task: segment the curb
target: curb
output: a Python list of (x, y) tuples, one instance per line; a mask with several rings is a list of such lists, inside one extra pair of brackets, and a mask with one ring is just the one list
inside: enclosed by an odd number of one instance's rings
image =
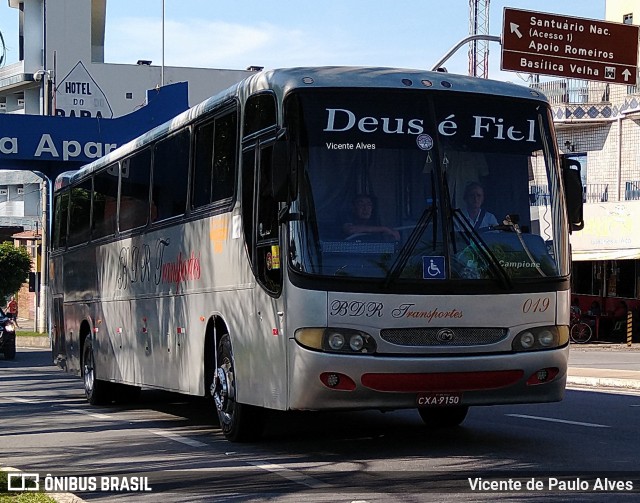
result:
[(597, 377), (573, 376), (569, 376), (567, 379), (567, 385), (572, 385), (593, 387), (602, 388), (612, 388), (632, 390), (640, 390), (640, 381), (636, 380), (615, 378)]
[(19, 348), (51, 348), (51, 343), (50, 338), (47, 336), (16, 336), (16, 346)]

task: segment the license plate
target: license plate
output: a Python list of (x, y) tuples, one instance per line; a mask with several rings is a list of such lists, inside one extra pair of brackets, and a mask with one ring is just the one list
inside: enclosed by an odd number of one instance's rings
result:
[(419, 393), (416, 400), (418, 407), (447, 407), (458, 406), (462, 404), (462, 393), (450, 392), (441, 392), (439, 393)]

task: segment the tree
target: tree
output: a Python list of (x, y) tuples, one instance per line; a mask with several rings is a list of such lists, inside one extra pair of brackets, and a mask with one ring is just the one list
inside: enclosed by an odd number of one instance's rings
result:
[(24, 247), (16, 247), (10, 242), (2, 242), (0, 246), (0, 299), (3, 300), (16, 293), (24, 282), (27, 281), (29, 273), (31, 270), (31, 258)]

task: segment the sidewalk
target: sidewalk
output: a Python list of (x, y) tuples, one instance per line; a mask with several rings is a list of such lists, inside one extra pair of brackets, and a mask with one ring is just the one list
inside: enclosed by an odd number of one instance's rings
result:
[(640, 343), (634, 343), (630, 346), (622, 343), (613, 343), (605, 341), (598, 341), (588, 344), (571, 344), (567, 382), (567, 386), (582, 386), (602, 388), (611, 388), (640, 390)]

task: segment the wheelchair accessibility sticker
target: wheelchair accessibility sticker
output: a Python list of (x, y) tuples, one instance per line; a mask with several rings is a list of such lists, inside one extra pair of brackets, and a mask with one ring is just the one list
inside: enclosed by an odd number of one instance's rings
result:
[(445, 256), (423, 256), (423, 279), (446, 279)]

